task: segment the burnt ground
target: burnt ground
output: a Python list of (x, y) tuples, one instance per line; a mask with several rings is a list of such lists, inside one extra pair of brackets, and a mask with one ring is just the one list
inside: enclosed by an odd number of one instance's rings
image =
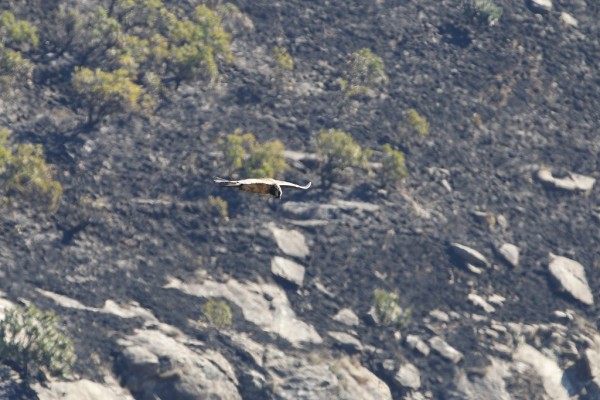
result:
[[(548, 252), (572, 257), (584, 265), (592, 292), (600, 290), (600, 233), (598, 185), (588, 194), (548, 190), (533, 178), (537, 165), (547, 165), (562, 173), (569, 171), (600, 178), (598, 153), (600, 148), (600, 43), (599, 6), (592, 0), (576, 2), (556, 1), (551, 13), (535, 13), (524, 0), (506, 0), (498, 27), (477, 26), (464, 15), (460, 1), (432, 1), (234, 2), (252, 21), (256, 30), (237, 34), (235, 56), (245, 62), (226, 67), (221, 83), (213, 89), (199, 82), (182, 88), (150, 119), (112, 116), (94, 130), (65, 138), (83, 119), (65, 99), (61, 81), (36, 81), (19, 100), (5, 104), (0, 123), (10, 128), (18, 140), (43, 143), (50, 163), (55, 164), (65, 191), (57, 212), (49, 215), (17, 206), (7, 207), (1, 215), (0, 245), (3, 277), (0, 288), (10, 299), (24, 298), (62, 314), (67, 330), (74, 334), (80, 359), (75, 370), (84, 376), (97, 376), (97, 366), (84, 360), (94, 352), (109, 366), (115, 353), (112, 335), (130, 332), (138, 322), (61, 308), (35, 291), (35, 287), (72, 297), (89, 306), (101, 307), (105, 300), (134, 301), (153, 311), (159, 319), (217, 346), (228, 356), (227, 343), (217, 334), (190, 327), (187, 321), (202, 318), (199, 299), (164, 287), (168, 277), (186, 278), (203, 268), (215, 279), (231, 277), (241, 280), (271, 279), (270, 258), (279, 251), (263, 223), (271, 221), (304, 232), (310, 246), (304, 290), (284, 286), (297, 315), (323, 332), (336, 326), (330, 317), (341, 307), (351, 307), (361, 318), (370, 309), (374, 288), (396, 290), (413, 317), (402, 333), (427, 333), (423, 320), (431, 309), (469, 313), (482, 312), (466, 300), (468, 293), (501, 294), (508, 301), (493, 314), (498, 321), (546, 322), (554, 310), (569, 308), (597, 322), (597, 306), (585, 307), (554, 291), (547, 272)], [(209, 177), (225, 174), (219, 159), (218, 140), (238, 127), (252, 132), (261, 140), (279, 138), (289, 150), (315, 152), (314, 138), (321, 129), (342, 128), (367, 148), (389, 143), (404, 150), (410, 175), (403, 184), (404, 190), (431, 213), (430, 219), (419, 217), (397, 191), (380, 192), (376, 175), (355, 172), (348, 181), (329, 190), (321, 186), (317, 165), (306, 163), (288, 173), (289, 180), (314, 181), (308, 193), (286, 193), (281, 201), (216, 189)], [(350, 53), (365, 46), (383, 58), (390, 81), (379, 96), (346, 103), (336, 84)], [(357, 331), (362, 342), (384, 349), (387, 354), (400, 354), (420, 368), (425, 387), (440, 397), (451, 385), (453, 368), (437, 356), (421, 358), (391, 339), (394, 329), (361, 324)], [(288, 201), (324, 203), (338, 198), (379, 204), (379, 213), (337, 211), (325, 227), (299, 228), (289, 222), (281, 204)], [(321, 88), (310, 92), (279, 89), (261, 67), (269, 63), (259, 55), (277, 43), (286, 46), (295, 60), (294, 83)], [(478, 354), (490, 352), (475, 333), (477, 327), (470, 321), (448, 329), (447, 341), (467, 355), (464, 363), (477, 362)], [(451, 241), (469, 245), (485, 254), (495, 266), (477, 277), (453, 261), (449, 248)], [(504, 239), (521, 247), (521, 266), (515, 270), (501, 262), (492, 245)], [(406, 127), (404, 110), (415, 107), (430, 123), (430, 135), (421, 138)], [(229, 202), (230, 222), (222, 222), (206, 209), (207, 196), (219, 195)], [(508, 228), (491, 227), (472, 212), (483, 211), (506, 217)], [(261, 334), (234, 309), (234, 329)], [(562, 26), (559, 17), (563, 10), (579, 20), (578, 28)], [(315, 288), (318, 280), (335, 296), (330, 297)], [(442, 174), (453, 187), (450, 193), (440, 184)], [(363, 356), (376, 372), (380, 360)], [(476, 112), (482, 123), (473, 122)]]

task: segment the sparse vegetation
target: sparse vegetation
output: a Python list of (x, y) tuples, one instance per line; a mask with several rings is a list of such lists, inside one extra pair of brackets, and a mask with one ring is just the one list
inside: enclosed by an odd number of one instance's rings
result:
[(3, 11), (0, 15), (0, 88), (8, 89), (12, 89), (30, 81), (35, 66), (22, 54), (37, 47), (39, 43), (39, 39), (37, 34), (37, 30), (26, 21), (16, 19), (14, 15), (8, 11)]
[(382, 181), (387, 184), (393, 184), (397, 183), (409, 175), (405, 163), (405, 156), (403, 152), (393, 149), (390, 144), (385, 144), (382, 148), (383, 157), (382, 161), (381, 174)]
[(497, 24), (503, 12), (503, 9), (491, 0), (465, 0), (464, 7), (465, 12), (469, 18), (479, 24), (491, 26)]
[(233, 57), (229, 49), (230, 35), (223, 30), (221, 23), (221, 16), (203, 5), (199, 5), (194, 11), (190, 20), (176, 20), (169, 25), (168, 38), (170, 46), (168, 66), (178, 86), (181, 81), (193, 79), (199, 75), (214, 82), (219, 76), (217, 57), (221, 56), (225, 61), (231, 61)]
[(416, 110), (411, 108), (406, 113), (408, 125), (415, 131), (421, 135), (425, 136), (429, 134), (429, 124), (426, 118), (418, 113)]
[(364, 48), (355, 52), (350, 56), (349, 65), (342, 83), (342, 90), (349, 96), (361, 94), (370, 94), (387, 84), (388, 78), (385, 72), (385, 67), (382, 58), (376, 55), (369, 48)]
[(377, 323), (381, 325), (389, 325), (406, 326), (410, 320), (410, 309), (403, 309), (399, 303), (399, 294), (380, 289), (374, 289), (374, 302), (373, 307)]
[(41, 145), (25, 144), (10, 146), (8, 140), (10, 132), (5, 129), (0, 129), (0, 194), (4, 199), (5, 203), (12, 198), (20, 197), (32, 204), (38, 204), (50, 210), (55, 210), (63, 193), (63, 189), (60, 183), (54, 180), (55, 173), (53, 168), (45, 162)]
[(274, 69), (274, 76), (277, 82), (282, 85), (286, 82), (287, 78), (292, 72), (294, 68), (294, 61), (292, 57), (289, 53), (285, 47), (275, 46), (273, 49)]
[(132, 79), (136, 81), (149, 71), (162, 77), (163, 83), (174, 81), (176, 88), (181, 82), (201, 78), (215, 81), (219, 76), (218, 59), (228, 62), (234, 59), (230, 50), (230, 35), (223, 29), (220, 15), (202, 4), (198, 6), (189, 14), (177, 7), (168, 8), (159, 0), (132, 1), (128, 0), (112, 1), (108, 8), (100, 7), (90, 15), (75, 17), (67, 14), (68, 20), (81, 21), (72, 25), (81, 34), (81, 39), (72, 41), (81, 65), (108, 70), (122, 68), (130, 71)]
[(260, 144), (256, 142), (250, 149), (249, 156), (245, 159), (243, 167), (244, 175), (250, 177), (273, 177), (286, 171), (288, 167), (285, 161), (284, 152), (284, 146), (282, 142), (278, 140), (272, 140)]
[(213, 214), (218, 216), (227, 222), (229, 220), (228, 211), (228, 204), (225, 200), (220, 197), (209, 196), (208, 201), (209, 209)]
[(234, 60), (230, 48), (230, 36), (222, 27), (220, 14), (201, 4), (190, 11), (185, 11), (178, 7), (168, 7), (159, 0), (132, 1), (128, 0), (114, 0), (106, 7), (100, 7), (83, 15), (63, 7), (56, 12), (59, 19), (65, 23), (64, 28), (46, 27), (47, 34), (58, 54), (70, 52), (76, 61), (72, 78), (73, 87), (86, 108), (88, 125), (93, 126), (102, 120), (105, 116), (122, 111), (127, 112), (153, 109), (154, 105), (167, 97), (167, 88), (177, 89), (182, 82), (201, 79), (211, 82), (219, 80), (219, 65)]
[(368, 162), (371, 152), (368, 150), (363, 150), (360, 145), (356, 143), (352, 137), (343, 131), (338, 129), (329, 129), (321, 132), (317, 138), (317, 151), (323, 159), (323, 164), (321, 168), (321, 175), (323, 184), (327, 186), (335, 181), (337, 173), (346, 168), (368, 168)]
[(215, 298), (211, 298), (209, 301), (202, 305), (202, 311), (205, 316), (212, 325), (219, 326), (230, 326), (232, 323), (232, 312), (229, 306), (226, 301), (222, 300), (216, 300)]
[(103, 118), (113, 113), (138, 111), (142, 108), (143, 92), (142, 87), (134, 83), (129, 77), (129, 73), (125, 69), (120, 69), (114, 72), (108, 72), (98, 69), (92, 70), (84, 67), (82, 68), (77, 68), (72, 77), (72, 85), (76, 92), (81, 96), (84, 108), (87, 110), (87, 123), (90, 127), (96, 124)]
[(267, 141), (262, 144), (258, 142), (253, 134), (249, 133), (243, 134), (239, 129), (226, 137), (222, 147), (226, 165), (230, 173), (234, 171), (239, 171), (246, 177), (273, 177), (286, 171), (288, 167), (285, 161), (284, 152), (284, 146), (282, 142), (278, 140)]
[(0, 88), (14, 88), (23, 83), (28, 83), (30, 80), (33, 72), (34, 66), (28, 59), (24, 58), (20, 52), (3, 47), (0, 43)]
[(4, 318), (0, 323), (0, 358), (4, 363), (8, 363), (17, 368), (22, 378), (26, 381), (38, 373), (63, 376), (69, 372), (76, 359), (73, 348), (73, 342), (58, 329), (59, 319), (57, 315), (51, 312), (45, 312), (32, 305), (25, 307), (17, 307), (7, 310)]
[(27, 51), (38, 46), (39, 40), (36, 28), (31, 26), (29, 22), (24, 20), (19, 20), (9, 11), (3, 11), (0, 15), (0, 44), (6, 45), (13, 48), (23, 51)]

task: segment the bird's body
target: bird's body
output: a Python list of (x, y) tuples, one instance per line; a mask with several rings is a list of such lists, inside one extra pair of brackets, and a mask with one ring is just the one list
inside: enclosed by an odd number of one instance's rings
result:
[(285, 181), (277, 180), (269, 178), (255, 178), (239, 180), (228, 180), (216, 177), (215, 176), (214, 182), (222, 186), (229, 187), (236, 187), (241, 190), (261, 194), (270, 194), (280, 199), (282, 195), (282, 188), (286, 187), (306, 190), (311, 186), (311, 182), (304, 186), (299, 185)]

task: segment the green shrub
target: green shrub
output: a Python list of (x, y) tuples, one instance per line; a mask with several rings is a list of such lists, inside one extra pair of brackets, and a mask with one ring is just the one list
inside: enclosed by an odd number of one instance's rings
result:
[(244, 175), (250, 177), (274, 177), (283, 173), (288, 169), (284, 154), (284, 146), (282, 142), (278, 140), (271, 140), (258, 145), (258, 143), (251, 147), (249, 156), (245, 161), (243, 167)]
[(389, 144), (385, 144), (382, 149), (383, 157), (381, 171), (381, 178), (385, 184), (397, 183), (398, 182), (409, 175), (405, 163), (405, 156), (403, 152), (393, 149)]
[(203, 313), (211, 324), (217, 326), (230, 326), (232, 323), (232, 311), (227, 302), (222, 300), (217, 300), (212, 297), (209, 301), (202, 305), (202, 311)]
[(378, 88), (382, 87), (388, 82), (388, 78), (385, 72), (385, 67), (382, 58), (376, 55), (368, 48), (363, 48), (351, 54), (348, 68), (345, 75), (345, 79), (342, 82), (342, 88), (348, 96), (360, 94), (367, 94), (375, 92)]
[(317, 151), (324, 161), (321, 170), (322, 181), (326, 185), (330, 185), (335, 179), (336, 173), (343, 169), (351, 167), (360, 168), (368, 168), (368, 159), (371, 153), (369, 150), (363, 150), (353, 139), (350, 135), (341, 130), (335, 129), (323, 130), (317, 137)]
[(78, 42), (79, 64), (92, 68), (98, 68), (108, 71), (126, 69), (135, 83), (140, 84), (143, 74), (152, 73), (160, 77), (163, 83), (174, 82), (176, 88), (183, 82), (199, 78), (215, 81), (219, 78), (219, 62), (232, 62), (233, 56), (230, 47), (230, 35), (223, 29), (220, 14), (203, 5), (197, 6), (190, 12), (177, 7), (168, 8), (159, 0), (115, 0), (110, 2), (108, 8), (99, 7), (94, 14), (84, 17), (85, 23), (80, 24), (81, 38)]
[(227, 135), (222, 145), (222, 149), (224, 157), (229, 174), (236, 170), (242, 168), (250, 144), (255, 142), (256, 140), (253, 134), (249, 133), (243, 134), (238, 128), (234, 133)]
[(497, 24), (503, 12), (502, 7), (498, 6), (491, 0), (466, 0), (464, 4), (464, 10), (468, 17), (479, 24), (491, 26)]
[(233, 56), (230, 50), (230, 36), (221, 26), (221, 17), (215, 12), (203, 5), (199, 5), (193, 12), (190, 19), (179, 19), (169, 26), (168, 38), (171, 46), (168, 61), (168, 65), (177, 85), (182, 81), (193, 79), (198, 76), (213, 81), (219, 77), (219, 73), (217, 60), (220, 56), (224, 61), (231, 61)]
[(38, 46), (39, 40), (37, 33), (37, 29), (24, 20), (17, 20), (11, 12), (7, 11), (0, 12), (0, 42), (9, 46), (10, 47), (15, 47), (23, 51), (27, 51)]
[(285, 160), (283, 143), (278, 140), (268, 141), (261, 144), (258, 142), (253, 134), (249, 133), (242, 134), (241, 130), (237, 130), (226, 137), (222, 147), (225, 162), (230, 173), (237, 170), (247, 177), (263, 178), (264, 177), (274, 177), (284, 172), (289, 168)]
[(59, 321), (58, 316), (51, 312), (45, 312), (32, 305), (25, 307), (17, 307), (7, 310), (4, 319), (0, 321), (0, 359), (15, 366), (23, 379), (28, 380), (39, 372), (59, 376), (63, 376), (69, 372), (76, 359), (72, 341), (58, 329)]
[(101, 65), (111, 59), (117, 48), (122, 31), (122, 25), (114, 18), (108, 15), (107, 9), (100, 7), (90, 14), (76, 18), (79, 22), (73, 27), (77, 30), (75, 34), (77, 42), (74, 51), (77, 56), (79, 65), (92, 65), (96, 66)]
[(162, 14), (165, 10), (162, 0), (112, 0), (107, 13), (119, 20), (127, 31), (133, 28), (145, 27), (151, 25), (161, 26), (160, 21)]
[(221, 217), (223, 220), (227, 221), (229, 220), (228, 213), (228, 204), (225, 200), (220, 197), (209, 196), (208, 201), (209, 208), (210, 212)]
[(275, 46), (272, 51), (273, 55), (274, 65), (274, 76), (277, 81), (281, 84), (285, 83), (286, 77), (293, 71), (294, 67), (294, 61), (292, 57), (289, 53), (285, 47)]
[(410, 320), (410, 309), (403, 309), (399, 303), (399, 294), (380, 289), (375, 289), (373, 303), (374, 316), (378, 324), (383, 325), (389, 325), (406, 326)]
[(426, 118), (420, 115), (416, 110), (411, 108), (407, 112), (407, 122), (410, 127), (419, 134), (424, 136), (429, 134), (429, 124)]
[(1, 194), (6, 200), (17, 195), (34, 204), (39, 204), (52, 211), (56, 209), (63, 193), (63, 189), (60, 183), (54, 180), (55, 170), (45, 162), (41, 145), (23, 144), (14, 146), (14, 150), (8, 144), (9, 131), (5, 129), (0, 129), (0, 183)]
[(131, 112), (140, 110), (144, 100), (143, 96), (144, 92), (141, 86), (136, 84), (130, 79), (128, 71), (124, 69), (120, 69), (113, 72), (108, 72), (98, 69), (92, 70), (84, 67), (76, 68), (71, 79), (72, 84), (75, 91), (81, 98), (84, 106), (87, 110), (87, 121), (88, 125), (93, 126), (106, 116), (111, 114), (123, 112)]
[(14, 88), (23, 83), (28, 83), (31, 79), (34, 67), (32, 63), (28, 59), (24, 58), (20, 52), (6, 48), (0, 43), (0, 87), (7, 88)]
[(36, 28), (31, 26), (27, 21), (16, 19), (14, 15), (8, 11), (4, 11), (0, 13), (0, 89), (13, 89), (23, 83), (28, 83), (32, 76), (34, 65), (28, 59), (23, 56), (23, 52), (26, 52), (38, 46), (39, 40)]

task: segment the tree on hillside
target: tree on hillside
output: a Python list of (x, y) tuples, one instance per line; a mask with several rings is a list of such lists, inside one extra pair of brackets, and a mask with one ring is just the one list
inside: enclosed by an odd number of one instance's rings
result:
[(39, 39), (37, 33), (37, 29), (24, 20), (18, 20), (10, 11), (4, 11), (0, 13), (0, 88), (8, 89), (12, 89), (30, 81), (35, 66), (23, 55), (39, 45)]
[(396, 184), (409, 175), (405, 163), (405, 157), (403, 152), (392, 148), (390, 144), (385, 144), (382, 148), (383, 157), (382, 160), (382, 164), (380, 172), (380, 178), (383, 185), (387, 186)]
[(384, 86), (388, 81), (388, 77), (385, 71), (385, 66), (382, 58), (373, 53), (369, 48), (363, 48), (351, 54), (349, 59), (348, 64), (342, 84), (342, 88), (348, 96), (352, 96), (360, 94), (373, 94), (378, 89)]
[(338, 129), (323, 130), (317, 137), (317, 151), (323, 159), (323, 163), (321, 167), (321, 177), (323, 185), (330, 186), (338, 177), (340, 172), (347, 168), (368, 168), (368, 159), (371, 153), (369, 150), (362, 149), (360, 145), (356, 143), (352, 137), (343, 131)]
[(0, 13), (0, 43), (14, 49), (26, 52), (38, 46), (39, 40), (37, 33), (37, 29), (31, 25), (28, 21), (18, 19), (9, 11), (4, 11)]
[(238, 172), (246, 178), (261, 178), (268, 177), (272, 178), (285, 172), (289, 167), (285, 161), (284, 152), (284, 146), (281, 141), (275, 140), (259, 143), (253, 134), (249, 133), (243, 134), (240, 130), (236, 130), (235, 132), (227, 136), (223, 142), (222, 149), (226, 165), (230, 174), (235, 171)]
[(144, 92), (142, 87), (132, 81), (129, 77), (129, 73), (125, 69), (120, 69), (113, 72), (108, 72), (98, 69), (92, 70), (84, 67), (76, 69), (71, 79), (74, 90), (82, 99), (83, 106), (87, 111), (87, 125), (91, 127), (98, 123), (103, 118), (114, 113), (139, 111), (143, 108)]
[(214, 83), (219, 77), (219, 63), (232, 61), (233, 57), (230, 48), (230, 36), (222, 27), (220, 15), (202, 4), (187, 14), (177, 7), (168, 8), (159, 0), (132, 1), (128, 0), (115, 0), (108, 3), (108, 8), (100, 7), (85, 16), (74, 13), (58, 12), (69, 24), (68, 33), (54, 35), (67, 42), (56, 47), (69, 46), (79, 65), (75, 67), (71, 80), (74, 91), (80, 97), (87, 114), (87, 126), (92, 127), (108, 115), (121, 112), (148, 111), (151, 106), (167, 98), (168, 87), (177, 89), (182, 82), (202, 79)]
[(0, 129), (0, 194), (5, 204), (12, 199), (19, 198), (33, 205), (39, 205), (51, 211), (56, 209), (63, 192), (61, 184), (55, 180), (55, 171), (44, 159), (43, 150), (40, 145), (22, 144), (11, 146), (7, 143), (10, 133), (7, 129)]
[(25, 307), (16, 307), (7, 310), (4, 317), (0, 322), (0, 360), (7, 362), (17, 368), (21, 378), (27, 382), (39, 372), (56, 376), (63, 376), (69, 373), (76, 359), (72, 340), (67, 337), (58, 329), (59, 319), (57, 315), (51, 312), (45, 312), (32, 305)]

